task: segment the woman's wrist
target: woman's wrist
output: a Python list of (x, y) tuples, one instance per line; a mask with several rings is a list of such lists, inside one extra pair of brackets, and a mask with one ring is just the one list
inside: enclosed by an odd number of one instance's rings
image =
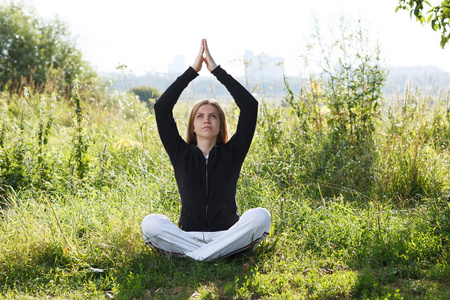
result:
[(215, 64), (211, 66), (210, 67), (210, 71), (211, 73), (219, 66)]

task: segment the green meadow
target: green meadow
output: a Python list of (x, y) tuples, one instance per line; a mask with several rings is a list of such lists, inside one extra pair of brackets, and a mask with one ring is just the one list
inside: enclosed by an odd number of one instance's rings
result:
[[(284, 79), (284, 95), (269, 96), (256, 85), (246, 87), (256, 95), (260, 104), (257, 128), (251, 147), (242, 169), (236, 197), (241, 213), (253, 207), (264, 207), (272, 214), (271, 233), (255, 252), (240, 253), (230, 258), (208, 262), (172, 258), (146, 246), (141, 235), (141, 222), (148, 213), (162, 213), (177, 223), (180, 210), (179, 196), (171, 164), (158, 135), (152, 104), (156, 99), (142, 101), (132, 92), (119, 92), (94, 74), (78, 76), (81, 64), (72, 63), (73, 70), (52, 64), (47, 71), (36, 67), (32, 73), (3, 72), (0, 89), (0, 299), (450, 299), (450, 91), (442, 86), (427, 91), (411, 83), (388, 96), (383, 93), (387, 73), (378, 47), (371, 47), (363, 31), (344, 32), (335, 41), (329, 40), (328, 47), (317, 31), (318, 42), (308, 45), (309, 52), (303, 57), (306, 75), (300, 86), (292, 86), (288, 77)], [(186, 131), (187, 116), (193, 102), (185, 99), (176, 104), (174, 113), (181, 135)], [(230, 134), (234, 132), (239, 112), (234, 102), (217, 95), (227, 114)], [(53, 42), (47, 42), (38, 47), (18, 48), (27, 59), (35, 59), (40, 55), (29, 55), (34, 48), (44, 55)], [(217, 98), (212, 90), (197, 92), (203, 98)], [(33, 30), (39, 26), (25, 20), (21, 28)], [(13, 7), (1, 12), (6, 16), (19, 10)], [(42, 68), (49, 65), (43, 57), (39, 63)], [(82, 57), (75, 51), (73, 62)], [(52, 38), (53, 30), (42, 31)]]
[[(0, 151), (1, 183), (0, 238), (0, 297), (4, 299), (147, 299), (285, 299), (444, 299), (450, 297), (450, 250), (449, 159), (450, 116), (448, 91), (428, 96), (417, 89), (408, 89), (404, 94), (385, 98), (380, 94), (368, 94), (349, 111), (347, 106), (352, 92), (332, 91), (323, 81), (306, 84), (298, 95), (292, 94), (286, 81), (286, 97), (274, 104), (261, 98), (257, 130), (238, 185), (237, 199), (241, 212), (259, 206), (267, 208), (272, 216), (271, 234), (255, 253), (243, 253), (228, 259), (205, 262), (167, 257), (146, 246), (141, 236), (140, 222), (148, 213), (164, 213), (177, 223), (180, 203), (171, 165), (159, 139), (152, 109), (132, 95), (110, 91), (103, 85), (76, 85), (69, 99), (54, 93), (25, 88), (23, 93), (2, 92), (1, 96)], [(180, 132), (184, 133), (190, 101), (181, 101), (174, 109)], [(238, 110), (232, 101), (224, 102), (231, 132), (236, 124)], [(329, 100), (331, 91), (342, 100), (341, 104)], [(372, 100), (380, 105), (366, 107)]]

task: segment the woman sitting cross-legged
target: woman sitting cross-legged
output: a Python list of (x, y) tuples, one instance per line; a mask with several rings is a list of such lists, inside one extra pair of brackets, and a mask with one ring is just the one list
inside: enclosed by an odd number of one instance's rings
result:
[[(173, 166), (182, 204), (178, 227), (162, 214), (151, 214), (145, 217), (142, 223), (142, 231), (145, 242), (151, 246), (174, 255), (185, 256), (198, 260), (210, 260), (228, 256), (249, 249), (255, 249), (258, 245), (269, 233), (271, 225), (271, 216), (265, 208), (252, 208), (239, 216), (236, 200), (236, 188), (242, 165), (249, 149), (254, 133), (257, 120), (258, 102), (240, 83), (214, 62), (209, 51), (206, 40), (202, 40), (200, 51), (194, 62), (163, 94), (154, 105), (156, 119), (161, 140)], [(235, 134), (228, 140), (225, 115), (220, 105), (216, 101), (205, 100), (198, 102), (191, 110), (188, 125), (186, 142), (180, 136), (173, 115), (173, 109), (181, 94), (190, 82), (197, 77), (204, 63), (212, 74), (227, 88), (240, 110), (239, 118)]]

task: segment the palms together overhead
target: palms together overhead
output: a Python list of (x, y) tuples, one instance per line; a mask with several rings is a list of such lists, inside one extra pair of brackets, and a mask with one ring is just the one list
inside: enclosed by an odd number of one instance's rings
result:
[(217, 67), (217, 65), (211, 55), (208, 47), (206, 39), (202, 39), (201, 44), (201, 46), (197, 56), (192, 66), (193, 69), (198, 72), (202, 69), (203, 61), (206, 65), (207, 69), (211, 72)]

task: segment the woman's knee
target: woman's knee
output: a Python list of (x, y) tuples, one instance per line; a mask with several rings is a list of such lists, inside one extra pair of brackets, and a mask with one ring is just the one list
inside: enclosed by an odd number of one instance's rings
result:
[(271, 216), (269, 212), (264, 208), (258, 207), (259, 208), (254, 208), (247, 211), (243, 214), (241, 218), (248, 218), (253, 224), (261, 226), (270, 226), (271, 222)]
[(141, 227), (142, 227), (142, 232), (145, 237), (153, 237), (158, 235), (161, 233), (161, 229), (165, 226), (167, 226), (167, 222), (170, 221), (166, 216), (159, 214), (151, 214), (149, 215), (148, 215), (143, 219)]

